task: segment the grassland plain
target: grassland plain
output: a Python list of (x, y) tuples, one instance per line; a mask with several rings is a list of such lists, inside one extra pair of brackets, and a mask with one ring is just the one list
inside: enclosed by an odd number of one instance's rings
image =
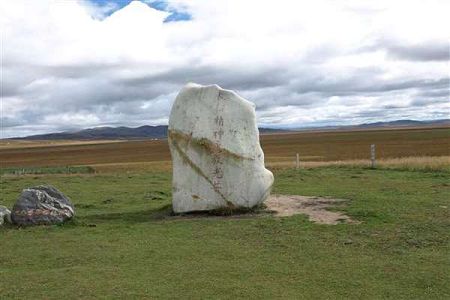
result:
[(165, 171), (129, 172), (110, 172), (102, 174), (57, 174), (14, 176), (3, 176), (1, 203), (10, 207), (23, 187), (46, 183), (53, 184), (71, 197), (76, 206), (77, 218), (66, 225), (28, 228), (0, 227), (1, 247), (0, 294), (3, 299), (109, 299), (113, 298), (252, 299), (272, 298), (297, 299), (448, 299), (450, 295), (450, 244), (449, 240), (450, 224), (450, 172), (381, 170), (355, 167), (327, 167), (325, 168), (276, 170), (274, 193), (325, 196), (349, 199), (348, 204), (339, 208), (362, 224), (321, 225), (309, 222), (305, 216), (300, 215), (284, 218), (276, 218), (270, 215), (234, 217), (198, 217), (182, 218), (170, 216), (171, 174)]
[[(279, 166), (293, 165), (296, 153), (300, 153), (301, 162), (318, 162), (359, 160), (368, 159), (370, 144), (377, 144), (377, 157), (381, 159), (389, 159), (411, 157), (450, 156), (450, 128), (423, 128), (357, 131), (303, 132), (284, 134), (273, 134), (260, 136), (268, 165)], [(11, 141), (0, 143), (0, 163), (3, 168), (12, 167), (30, 167), (80, 165), (128, 164), (128, 167), (139, 167), (143, 163), (157, 163), (170, 161), (170, 154), (166, 140), (149, 140), (145, 141), (97, 141), (84, 141), (77, 144), (72, 140), (67, 143), (42, 141), (40, 144), (35, 142)]]
[[(73, 199), (77, 212), (77, 218), (66, 225), (23, 228), (11, 226), (0, 228), (0, 298), (10, 299), (177, 298), (203, 298), (232, 299), (236, 298), (333, 299), (449, 299), (450, 239), (450, 152), (450, 128), (430, 129), (303, 133), (261, 136), (268, 164), (275, 173), (274, 193), (341, 198), (350, 200), (345, 206), (336, 207), (362, 223), (358, 224), (321, 225), (309, 222), (305, 216), (300, 215), (279, 219), (270, 215), (222, 217), (175, 217), (170, 215), (171, 187), (170, 156), (166, 141), (61, 142), (25, 143), (0, 145), (0, 161), (2, 165), (0, 204), (11, 207), (22, 189), (29, 186), (46, 183), (53, 184)], [(366, 168), (370, 143), (376, 143), (380, 169)], [(296, 152), (300, 153), (303, 168), (299, 170), (289, 168)]]

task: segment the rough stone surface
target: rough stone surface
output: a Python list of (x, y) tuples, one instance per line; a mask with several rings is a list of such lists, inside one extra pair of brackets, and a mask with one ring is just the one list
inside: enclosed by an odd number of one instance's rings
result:
[(4, 224), (6, 222), (11, 223), (11, 212), (7, 207), (3, 206), (0, 205), (0, 226)]
[(11, 216), (13, 223), (20, 225), (43, 225), (58, 224), (70, 219), (74, 216), (74, 207), (69, 198), (67, 197), (54, 187), (46, 185), (24, 189), (13, 207)]
[(251, 208), (263, 202), (269, 196), (273, 180), (273, 174), (264, 167), (264, 155), (259, 143), (259, 134), (256, 120), (254, 104), (240, 97), (233, 91), (223, 89), (216, 85), (202, 86), (195, 84), (188, 84), (180, 92), (176, 99), (171, 111), (169, 123), (169, 142), (173, 163), (173, 210), (177, 213), (218, 209), (225, 208)]

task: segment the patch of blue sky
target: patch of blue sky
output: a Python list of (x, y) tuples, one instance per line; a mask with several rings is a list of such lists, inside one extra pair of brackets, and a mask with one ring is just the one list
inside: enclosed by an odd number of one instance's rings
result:
[[(141, 1), (151, 7), (158, 10), (163, 11), (170, 13), (170, 15), (163, 21), (166, 22), (187, 21), (192, 19), (192, 17), (189, 13), (181, 11), (173, 10), (175, 9), (169, 7), (168, 3), (165, 1), (156, 0), (154, 1)], [(116, 11), (121, 9), (126, 6), (131, 2), (137, 0), (88, 0), (92, 3), (100, 7), (108, 6), (113, 4), (114, 9), (108, 10), (105, 17), (110, 15)]]

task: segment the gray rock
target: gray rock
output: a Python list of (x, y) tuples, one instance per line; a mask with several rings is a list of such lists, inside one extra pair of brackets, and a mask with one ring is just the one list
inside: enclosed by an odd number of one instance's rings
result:
[(74, 207), (69, 198), (67, 197), (55, 188), (49, 185), (43, 185), (24, 189), (15, 204), (12, 210), (11, 217), (14, 224), (21, 225), (46, 225), (62, 223), (70, 219), (74, 216)]
[(5, 222), (10, 223), (11, 223), (11, 212), (8, 208), (4, 206), (0, 206), (0, 226), (4, 224)]

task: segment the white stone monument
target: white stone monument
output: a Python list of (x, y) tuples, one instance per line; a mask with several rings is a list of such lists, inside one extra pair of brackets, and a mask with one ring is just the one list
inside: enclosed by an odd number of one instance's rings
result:
[(256, 123), (255, 108), (254, 104), (242, 98), (233, 91), (223, 89), (216, 85), (204, 86), (190, 83), (181, 90), (176, 99), (170, 114), (168, 139), (173, 162), (173, 210), (177, 213), (210, 210), (222, 208), (250, 208), (262, 203), (269, 195), (274, 180), (271, 172), (264, 167), (264, 155), (259, 142), (259, 131)]

